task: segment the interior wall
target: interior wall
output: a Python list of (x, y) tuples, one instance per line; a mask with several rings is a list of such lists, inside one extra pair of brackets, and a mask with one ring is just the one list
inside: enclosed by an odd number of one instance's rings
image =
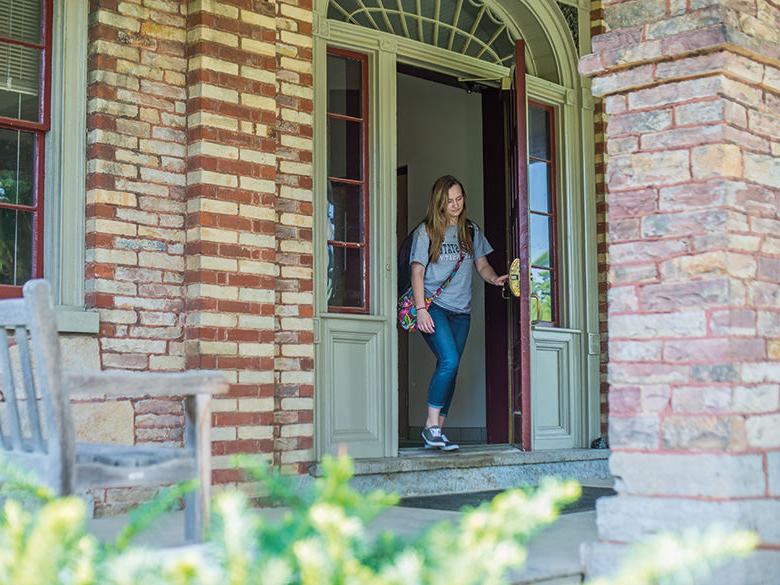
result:
[[(461, 89), (399, 73), (397, 85), (397, 122), (398, 166), (408, 165), (408, 223), (410, 231), (424, 218), (432, 184), (441, 175), (452, 174), (462, 182), (466, 190), (467, 214), (474, 221), (483, 226), (483, 187), (481, 97), (479, 93), (470, 94)], [(484, 282), (474, 270), (471, 329), (459, 372), (455, 395), (446, 426), (484, 430), (486, 417), (485, 390), (485, 363)], [(425, 425), (427, 388), (435, 366), (435, 358), (419, 333), (409, 335), (409, 423), (412, 428)], [(478, 437), (464, 436), (459, 439)]]

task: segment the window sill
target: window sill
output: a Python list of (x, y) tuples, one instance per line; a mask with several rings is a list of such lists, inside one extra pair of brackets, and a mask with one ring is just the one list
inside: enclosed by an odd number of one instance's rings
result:
[(79, 333), (96, 334), (99, 330), (99, 312), (78, 307), (63, 305), (59, 305), (55, 307), (57, 326), (59, 333)]

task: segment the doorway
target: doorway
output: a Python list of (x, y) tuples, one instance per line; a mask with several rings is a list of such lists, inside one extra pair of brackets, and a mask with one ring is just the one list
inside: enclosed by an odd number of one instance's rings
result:
[[(481, 85), (460, 83), (454, 78), (399, 63), (397, 77), (397, 135), (398, 195), (397, 218), (399, 242), (424, 219), (432, 183), (440, 176), (451, 173), (462, 182), (466, 191), (467, 216), (481, 228), (484, 224), (482, 102)], [(485, 285), (475, 273), (472, 286), (472, 318), (468, 341), (461, 361), (454, 398), (446, 428), (449, 439), (462, 444), (479, 444), (487, 442), (485, 375)], [(435, 367), (435, 359), (420, 334), (410, 334), (399, 330), (398, 362), (399, 414), (399, 447), (421, 446), (420, 433), (424, 424), (428, 383)], [(496, 242), (486, 234), (494, 248), (503, 246), (504, 234), (500, 233)], [(502, 265), (497, 263), (496, 270), (502, 270)]]
[[(467, 349), (478, 354), (471, 377), (462, 370), (450, 421), (461, 442), (520, 443), (517, 422), (524, 412), (530, 438), (521, 445), (534, 450), (584, 447), (599, 432), (599, 350), (594, 203), (590, 170), (592, 116), (576, 72), (576, 54), (570, 47), (561, 15), (538, 14), (539, 4), (524, 1), (491, 3), (471, 16), (492, 15), (487, 30), (460, 27), (465, 21), (444, 10), (438, 15), (398, 13), (400, 28), (381, 20), (360, 20), (372, 7), (339, 10), (340, 0), (317, 0), (318, 30), (314, 40), (314, 222), (315, 447), (318, 456), (345, 448), (356, 458), (397, 457), (400, 438), (417, 437), (432, 360), (423, 372), (410, 359), (430, 355), (427, 346), (399, 348), (396, 324), (396, 254), (398, 239), (419, 221), (434, 178), (452, 172), (466, 183), (469, 215), (480, 224), (495, 250), (489, 261), (498, 269), (513, 258), (499, 258), (500, 244), (520, 218), (535, 212), (531, 227), (544, 223), (545, 208), (521, 209), (519, 185), (509, 180), (522, 166), (506, 159), (531, 161), (517, 153), (534, 131), (511, 131), (505, 105), (514, 103), (518, 111), (538, 106), (549, 114), (547, 129), (553, 156), (536, 156), (540, 171), (547, 164), (549, 193), (560, 206), (548, 223), (557, 238), (556, 268), (537, 282), (542, 289), (548, 287), (558, 302), (558, 312), (546, 322), (531, 323), (528, 279), (533, 248), (525, 256), (526, 300), (501, 300), (499, 290), (475, 284), (485, 297), (480, 317), (472, 321), (489, 324), (489, 334), (472, 329)], [(448, 121), (472, 121), (476, 128), (465, 138), (450, 140), (448, 146), (473, 147), (466, 163), (483, 163), (474, 180), (450, 163), (414, 185), (421, 166), (404, 153), (400, 144), (407, 135), (398, 121), (418, 114), (417, 129), (427, 128), (432, 114), (442, 109), (423, 108), (422, 92), (404, 89), (408, 76), (428, 84), (428, 91), (453, 91), (477, 102), (467, 113), (454, 113)], [(508, 364), (517, 366), (526, 378), (516, 388), (533, 387), (526, 404), (516, 405)], [(514, 360), (510, 322), (523, 332), (526, 362)], [(527, 87), (510, 99), (502, 81), (523, 79)], [(405, 181), (408, 211), (399, 212), (396, 191)], [(426, 75), (408, 75), (407, 65), (424, 70)], [(406, 376), (398, 371), (404, 355), (409, 363)], [(418, 146), (431, 142), (436, 133), (426, 132)], [(505, 251), (522, 239), (530, 243), (529, 234), (506, 243)], [(463, 86), (478, 79), (489, 89)], [(416, 19), (414, 30), (402, 27), (409, 17)], [(503, 372), (503, 381), (491, 379), (486, 373)], [(485, 104), (494, 100), (492, 123)], [(401, 214), (409, 224), (402, 228), (395, 220)], [(527, 71), (519, 74), (515, 63), (525, 63)], [(509, 306), (528, 316), (522, 322)], [(536, 314), (546, 301), (538, 295)], [(440, 17), (442, 28), (427, 24)], [(354, 290), (354, 300), (341, 292)], [(463, 389), (467, 379), (476, 387)], [(407, 401), (398, 391), (407, 388)]]

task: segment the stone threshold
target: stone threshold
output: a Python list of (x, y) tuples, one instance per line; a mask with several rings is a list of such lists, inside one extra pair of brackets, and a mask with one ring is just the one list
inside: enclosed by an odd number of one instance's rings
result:
[[(569, 462), (606, 461), (609, 457), (610, 451), (605, 449), (568, 449), (525, 452), (511, 445), (474, 445), (461, 447), (460, 451), (445, 453), (440, 451), (421, 448), (400, 449), (398, 457), (393, 457), (358, 459), (354, 460), (355, 477), (370, 475), (421, 472), (452, 469), (492, 468), (510, 466), (562, 464)], [(309, 471), (313, 477), (322, 477), (322, 466), (314, 463)]]

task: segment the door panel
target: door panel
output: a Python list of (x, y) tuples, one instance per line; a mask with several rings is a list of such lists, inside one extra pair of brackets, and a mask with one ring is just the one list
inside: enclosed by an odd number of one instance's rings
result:
[(578, 368), (581, 350), (579, 333), (570, 331), (545, 328), (537, 328), (533, 331), (531, 356), (532, 374), (533, 442), (535, 450), (576, 448), (580, 446), (581, 416)]
[[(564, 268), (558, 265), (557, 232), (560, 228), (556, 207), (556, 166), (555, 109), (535, 102), (529, 107), (526, 93), (523, 43), (518, 41), (516, 47), (516, 66), (509, 115), (510, 157), (509, 172), (511, 189), (510, 230), (512, 257), (519, 260), (520, 296), (510, 301), (510, 320), (512, 327), (512, 377), (514, 421), (514, 441), (526, 450), (574, 448), (581, 446), (582, 411), (581, 348), (579, 332), (561, 328), (559, 304), (565, 299), (558, 286), (558, 272)], [(533, 200), (529, 202), (529, 163), (532, 167)], [(544, 322), (545, 327), (532, 327), (537, 321)], [(529, 112), (533, 113), (529, 135)], [(531, 307), (532, 298), (535, 303), (533, 313)]]
[(324, 443), (322, 447), (322, 453), (337, 453), (343, 446), (353, 458), (376, 457), (384, 455), (384, 439), (387, 421), (384, 410), (383, 390), (385, 353), (384, 333), (385, 325), (384, 321), (335, 318), (323, 318), (322, 325), (323, 370), (326, 376), (325, 383), (331, 391), (329, 400), (324, 403), (325, 414), (322, 418)]
[[(506, 174), (507, 170), (506, 119), (502, 91), (498, 88), (486, 88), (481, 91), (482, 107), (484, 226), (485, 235), (494, 248), (489, 260), (498, 273), (508, 265), (508, 244), (507, 237), (508, 215)], [(498, 294), (485, 294), (485, 323), (497, 325), (490, 327), (491, 334), (485, 336), (485, 378), (487, 443), (502, 444), (510, 442), (511, 402), (508, 362), (510, 341), (507, 301)]]
[(525, 450), (532, 450), (532, 440), (530, 387), (531, 381), (530, 354), (530, 332), (528, 243), (528, 157), (526, 112), (525, 55), (524, 40), (517, 40), (515, 50), (515, 68), (508, 111), (510, 208), (510, 241), (511, 257), (520, 259), (521, 297), (511, 299), (510, 318), (512, 330), (512, 363), (511, 370), (513, 394), (512, 399), (513, 422), (512, 427), (513, 434), (512, 441), (519, 444)]

